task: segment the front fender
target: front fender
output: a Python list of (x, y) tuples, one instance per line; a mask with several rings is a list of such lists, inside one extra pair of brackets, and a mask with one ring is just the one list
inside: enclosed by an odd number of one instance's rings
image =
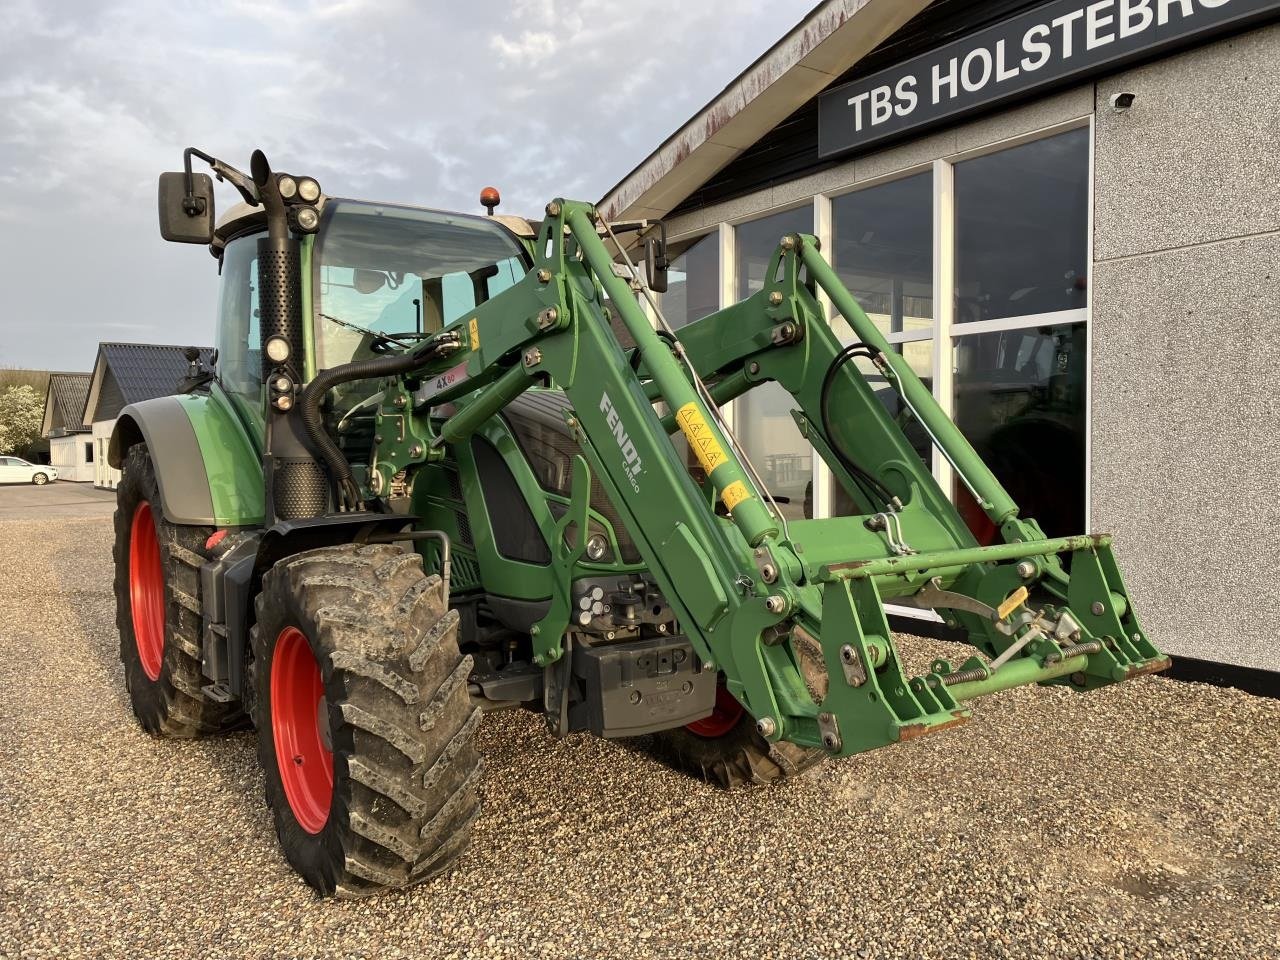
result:
[(225, 395), (219, 389), (207, 394), (190, 394), (161, 397), (129, 405), (117, 417), (108, 448), (108, 463), (120, 469), (130, 447), (139, 442), (146, 443), (156, 471), (165, 518), (174, 524), (228, 526), (259, 526), (264, 522), (263, 479), (260, 457)]

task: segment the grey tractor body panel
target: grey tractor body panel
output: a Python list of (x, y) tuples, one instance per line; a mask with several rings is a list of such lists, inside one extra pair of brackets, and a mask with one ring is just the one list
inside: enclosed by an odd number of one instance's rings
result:
[(109, 444), (108, 463), (119, 470), (129, 448), (138, 442), (145, 442), (155, 467), (161, 494), (163, 514), (170, 523), (192, 525), (213, 525), (216, 521), (204, 460), (195, 430), (179, 398), (175, 396), (165, 396), (128, 405), (119, 413)]

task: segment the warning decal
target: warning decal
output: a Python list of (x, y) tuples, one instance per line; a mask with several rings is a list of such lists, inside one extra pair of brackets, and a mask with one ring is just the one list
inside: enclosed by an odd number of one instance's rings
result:
[(480, 347), (480, 340), (478, 328), (478, 318), (473, 317), (469, 322), (469, 329), (470, 347), (471, 351), (478, 351)]
[(721, 497), (726, 507), (731, 511), (738, 505), (745, 500), (749, 499), (751, 495), (744, 483), (740, 480), (735, 480), (722, 491)]
[(708, 476), (728, 459), (706, 420), (695, 403), (690, 402), (679, 409), (676, 414), (676, 422), (683, 433), (700, 464)]

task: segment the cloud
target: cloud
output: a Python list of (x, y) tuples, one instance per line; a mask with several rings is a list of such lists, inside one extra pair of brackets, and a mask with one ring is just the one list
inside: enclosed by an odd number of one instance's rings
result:
[[(6, 0), (0, 57), (0, 354), (11, 364), (88, 369), (96, 343), (111, 327), (162, 342), (212, 342), (216, 298), (214, 264), (196, 248), (163, 244), (156, 231), (155, 178), (160, 171), (180, 167), (182, 148), (192, 144), (242, 166), (255, 146), (265, 149), (276, 168), (314, 175), (332, 193), (475, 211), (480, 186), (499, 185), (507, 212), (536, 211), (553, 195), (595, 200), (806, 13), (813, 0), (708, 0), (659, 13), (651, 5), (598, 0), (480, 0), (465, 4), (380, 0), (231, 0), (205, 5), (155, 0), (85, 4), (76, 0)], [(223, 210), (237, 197), (221, 184), (218, 201)]]

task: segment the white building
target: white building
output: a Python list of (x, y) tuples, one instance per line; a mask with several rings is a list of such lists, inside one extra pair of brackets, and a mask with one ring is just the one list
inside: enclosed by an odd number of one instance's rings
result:
[[(97, 488), (114, 489), (120, 480), (120, 472), (107, 463), (107, 450), (116, 419), (122, 409), (129, 404), (176, 393), (187, 373), (189, 365), (182, 346), (139, 343), (104, 342), (100, 344), (81, 417), (82, 429), (91, 431), (93, 474), (91, 478)], [(201, 356), (206, 364), (211, 360), (212, 348), (201, 348)]]
[(95, 447), (89, 430), (82, 423), (85, 403), (90, 383), (90, 375), (81, 373), (52, 373), (49, 379), (41, 434), (49, 441), (51, 465), (57, 469), (59, 480), (87, 482), (94, 480), (95, 462)]

